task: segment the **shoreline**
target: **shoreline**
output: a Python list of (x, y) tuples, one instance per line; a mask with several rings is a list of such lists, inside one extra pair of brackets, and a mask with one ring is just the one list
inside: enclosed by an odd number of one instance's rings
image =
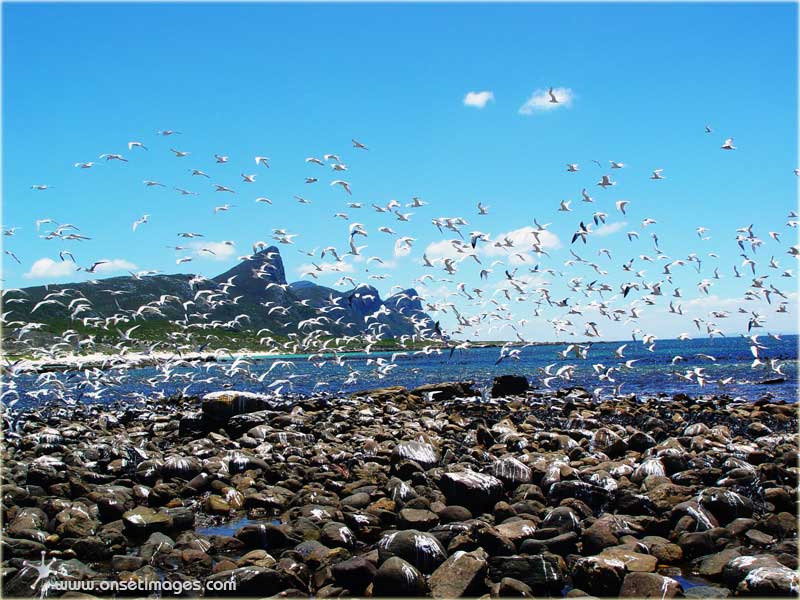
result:
[(112, 581), (235, 581), (235, 596), (470, 596), (511, 594), (589, 596), (721, 597), (735, 593), (763, 596), (784, 596), (797, 586), (797, 411), (790, 403), (736, 402), (721, 396), (694, 398), (679, 393), (669, 400), (620, 398), (595, 402), (584, 389), (531, 390), (517, 377), (496, 378), (491, 400), (476, 403), (470, 383), (452, 382), (414, 388), (378, 388), (345, 396), (304, 398), (288, 406), (259, 395), (226, 390), (199, 398), (155, 400), (149, 405), (80, 405), (68, 412), (46, 408), (28, 410), (25, 429), (10, 432), (4, 452), (4, 596), (37, 594), (36, 571), (24, 563), (55, 559), (61, 577), (87, 582)]
[[(337, 351), (315, 352), (292, 354), (266, 350), (253, 350), (245, 348), (231, 352), (210, 351), (179, 354), (171, 352), (157, 351), (147, 353), (133, 352), (122, 354), (113, 354), (100, 352), (85, 354), (72, 354), (54, 359), (39, 358), (33, 359), (11, 355), (8, 360), (19, 360), (21, 371), (41, 372), (89, 368), (105, 369), (122, 364), (135, 367), (152, 366), (159, 361), (179, 359), (191, 362), (223, 362), (240, 358), (262, 360), (268, 360), (276, 358), (297, 359), (316, 354), (332, 358), (335, 354), (345, 356), (359, 354), (366, 354), (365, 348)], [(381, 354), (399, 352), (413, 352), (418, 348), (409, 348), (398, 345), (371, 350), (369, 354)], [(491, 342), (475, 343), (469, 349), (499, 348), (502, 344)], [(548, 345), (556, 345), (556, 342), (538, 342), (529, 344), (533, 346)], [(448, 349), (447, 345), (437, 345), (436, 348), (442, 351)], [(508, 346), (516, 347), (525, 345), (521, 343), (509, 343)]]

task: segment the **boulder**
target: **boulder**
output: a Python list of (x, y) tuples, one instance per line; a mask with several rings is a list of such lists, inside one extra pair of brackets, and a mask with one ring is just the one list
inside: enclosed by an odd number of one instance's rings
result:
[(527, 378), (523, 376), (513, 375), (502, 375), (494, 378), (491, 393), (493, 398), (498, 398), (524, 394), (530, 388), (529, 383)]
[(440, 456), (436, 449), (430, 444), (424, 442), (414, 441), (405, 441), (397, 444), (392, 451), (392, 464), (395, 465), (402, 461), (408, 460), (417, 463), (426, 470), (435, 467), (440, 462)]
[(478, 514), (489, 511), (503, 496), (503, 483), (494, 476), (479, 473), (469, 470), (464, 471), (443, 473), (438, 482), (439, 487), (446, 497), (448, 503), (466, 507), (474, 514)]
[(572, 577), (575, 586), (595, 596), (618, 596), (627, 570), (624, 562), (618, 559), (598, 556), (579, 558), (573, 566)]
[(447, 553), (441, 542), (431, 534), (415, 530), (405, 530), (389, 533), (382, 538), (378, 545), (380, 560), (384, 561), (393, 556), (397, 556), (408, 562), (421, 572), (427, 574), (431, 573), (447, 559)]
[(332, 571), (336, 584), (356, 594), (362, 594), (364, 591), (374, 580), (378, 570), (374, 564), (362, 556), (358, 556), (338, 563), (333, 566)]
[(487, 568), (486, 553), (480, 548), (471, 552), (456, 552), (437, 568), (430, 577), (428, 582), (432, 597), (437, 598), (456, 598), (466, 596), (479, 596), (484, 589), (483, 580)]
[(400, 597), (413, 597), (426, 595), (427, 587), (423, 575), (412, 565), (398, 556), (392, 556), (382, 563), (376, 574), (373, 585), (373, 595), (379, 597), (383, 596)]
[(565, 580), (559, 558), (551, 555), (532, 555), (530, 556), (496, 556), (489, 559), (489, 577), (491, 581), (498, 582), (505, 578), (512, 578), (522, 582), (531, 588), (535, 595), (557, 595), (564, 586)]
[(619, 593), (619, 597), (638, 598), (657, 598), (661, 600), (678, 596), (682, 591), (681, 585), (674, 579), (654, 573), (633, 572), (626, 575)]
[(737, 595), (744, 595), (764, 597), (797, 597), (800, 590), (800, 574), (794, 570), (781, 565), (769, 567), (759, 567), (750, 571), (737, 587)]

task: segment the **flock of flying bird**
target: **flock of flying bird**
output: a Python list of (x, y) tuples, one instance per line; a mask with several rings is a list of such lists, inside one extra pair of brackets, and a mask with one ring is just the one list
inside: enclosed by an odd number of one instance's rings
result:
[[(790, 295), (778, 286), (779, 278), (792, 279), (792, 270), (781, 268), (774, 254), (781, 252), (800, 259), (800, 246), (784, 246), (780, 231), (770, 231), (765, 239), (750, 224), (736, 230), (733, 236), (742, 262), (726, 269), (712, 265), (718, 254), (691, 252), (677, 259), (662, 252), (655, 219), (643, 217), (640, 228), (624, 234), (632, 245), (648, 230), (653, 250), (615, 262), (608, 248), (590, 249), (596, 229), (605, 226), (611, 211), (583, 185), (579, 209), (568, 200), (559, 201), (557, 213), (583, 213), (575, 225), (563, 271), (552, 264), (549, 224), (533, 218), (533, 224), (500, 237), (471, 228), (467, 217), (431, 217), (431, 225), (444, 237), (435, 256), (424, 252), (417, 262), (424, 274), (415, 280), (425, 299), (415, 296), (434, 320), (409, 316), (417, 333), (396, 340), (406, 350), (365, 360), (371, 371), (357, 371), (342, 353), (357, 343), (368, 353), (386, 334), (380, 317), (388, 312), (383, 306), (365, 319), (366, 331), (338, 337), (328, 330), (336, 320), (343, 297), (331, 295), (313, 318), (301, 320), (286, 342), (278, 341), (271, 330), (257, 331), (262, 351), (310, 353), (308, 360), (315, 366), (335, 365), (348, 371), (345, 385), (371, 378), (382, 379), (399, 366), (397, 358), (414, 354), (452, 354), (474, 346), (475, 333), (514, 338), (500, 348), (497, 364), (518, 359), (529, 343), (522, 331), (533, 318), (546, 321), (559, 338), (580, 338), (553, 354), (557, 361), (541, 370), (541, 382), (549, 388), (571, 381), (581, 361), (588, 361), (599, 385), (593, 390), (598, 398), (606, 389), (621, 394), (619, 375), (636, 368), (637, 360), (624, 357), (626, 346), (637, 342), (653, 353), (657, 338), (637, 325), (645, 312), (660, 311), (681, 318), (684, 294), (673, 276), (695, 270), (696, 297), (707, 296), (721, 277), (740, 278), (746, 287), (736, 312), (746, 315), (753, 370), (784, 376), (785, 363), (770, 357), (758, 333), (767, 326), (767, 314), (747, 307), (748, 302), (766, 305), (779, 314), (789, 312)], [(85, 368), (66, 380), (54, 372), (40, 372), (27, 396), (67, 402), (105, 397), (130, 377), (124, 355), (134, 350), (151, 354), (160, 348), (155, 375), (147, 381), (153, 385), (182, 382), (182, 392), (214, 380), (214, 374), (248, 378), (276, 396), (293, 386), (295, 362), (277, 359), (260, 374), (246, 354), (228, 362), (189, 363), (185, 354), (204, 349), (215, 330), (245, 329), (251, 316), (243, 313), (228, 322), (208, 320), (212, 308), (237, 302), (235, 282), (231, 280), (202, 290), (209, 280), (196, 275), (189, 284), (197, 290), (191, 302), (167, 294), (136, 309), (98, 316), (91, 302), (74, 288), (61, 287), (30, 308), (32, 318), (44, 306), (60, 307), (72, 321), (101, 332), (117, 332), (118, 341), (102, 367)], [(380, 280), (389, 276), (369, 271), (391, 260), (363, 254), (370, 232), (364, 223), (351, 221), (352, 212), (370, 209), (353, 200), (354, 190), (343, 174), (351, 170), (338, 153), (304, 159), (310, 171), (304, 184), (317, 185), (327, 172), (333, 174), (328, 186), (341, 189), (347, 208), (334, 213), (334, 219), (349, 222), (341, 245), (300, 251), (314, 260), (302, 277), (317, 278), (332, 271), (342, 273), (336, 284), (358, 294), (361, 287), (350, 265), (362, 264), (365, 278)], [(8, 338), (28, 347), (28, 355), (49, 360), (68, 353), (96, 351), (95, 337), (68, 328), (55, 343), (37, 346), (35, 333), (48, 327), (43, 323), (10, 320), (14, 306), (29, 303), (24, 290), (4, 290), (2, 321)], [(416, 212), (404, 212), (401, 202), (372, 203), (370, 208), (387, 220), (376, 229), (394, 240), (395, 258), (409, 256), (417, 239), (396, 231), (430, 204), (415, 196), (405, 205)], [(617, 347), (614, 366), (591, 362), (592, 344), (602, 339), (603, 322), (630, 324), (632, 341)], [(736, 381), (731, 377), (712, 378), (704, 366), (679, 367), (683, 361), (716, 362), (714, 356), (703, 354), (671, 359), (675, 378), (701, 386), (713, 383), (723, 387)], [(91, 239), (77, 225), (41, 218), (34, 223), (41, 239), (83, 245)], [(180, 306), (184, 317), (171, 320), (176, 329), (155, 345), (135, 337), (142, 320), (165, 317), (164, 308)], [(161, 148), (130, 140), (127, 154), (100, 153), (102, 164), (130, 162), (141, 152), (167, 152), (187, 164), (194, 156), (174, 142)], [(176, 231), (181, 242), (168, 246), (177, 253), (176, 265), (193, 261), (191, 251), (214, 254), (214, 246), (184, 246), (185, 240), (207, 239), (203, 232)], [(724, 336), (718, 323), (732, 314), (721, 307), (691, 320), (698, 336)], [(601, 194), (617, 185), (617, 176), (629, 168), (623, 161), (592, 162), (601, 170), (594, 187)], [(215, 194), (244, 198), (244, 189), (212, 182), (212, 174), (190, 167), (191, 179), (212, 184)], [(28, 371), (29, 363), (5, 361), (9, 384), (1, 396), (20, 399), (13, 378)], [(240, 171), (242, 188), (255, 184), (261, 172), (271, 168), (271, 158), (255, 155), (253, 172)], [(292, 245), (300, 234), (274, 227), (271, 238), (277, 244)], [(291, 316), (292, 307), (266, 301), (263, 307), (270, 315)], [(615, 200), (613, 211), (630, 219), (631, 201)], [(270, 244), (257, 240), (242, 261), (252, 260)], [(230, 170), (230, 156), (214, 153), (214, 166)], [(133, 234), (149, 224), (151, 215), (146, 213), (131, 224)], [(107, 261), (97, 260), (75, 268), (92, 274)], [(255, 278), (270, 279), (269, 262), (251, 272)], [(161, 130), (159, 139), (180, 140), (181, 131)], [(584, 171), (577, 162), (566, 164), (567, 178)], [(149, 179), (141, 181), (144, 188), (167, 188), (168, 184)], [(474, 217), (488, 216), (490, 207), (478, 201)], [(72, 250), (57, 253), (61, 262), (77, 262)], [(710, 239), (708, 227), (695, 228), (701, 244)], [(101, 162), (74, 162), (76, 169), (91, 170)], [(799, 215), (791, 211), (785, 227), (796, 229)], [(226, 202), (213, 207), (214, 214), (238, 207)], [(665, 180), (664, 169), (652, 169), (651, 181)], [(735, 152), (734, 139), (726, 139), (719, 149)], [(564, 298), (554, 297), (556, 283), (569, 290)], [(181, 197), (200, 193), (171, 185)], [(6, 239), (15, 237), (19, 226), (2, 230)], [(368, 151), (368, 147), (353, 138), (354, 152)], [(131, 273), (136, 279), (155, 275), (158, 271)], [(273, 204), (267, 196), (256, 196), (255, 204)], [(52, 186), (34, 183), (36, 193), (48, 191)], [(465, 283), (476, 274), (482, 288)], [(299, 204), (312, 204), (302, 195), (293, 196)], [(21, 264), (17, 255), (6, 248), (5, 254)], [(264, 288), (288, 286), (272, 281)], [(658, 275), (649, 277), (645, 262)], [(559, 102), (550, 88), (550, 102)], [(424, 293), (436, 284), (441, 290)], [(677, 339), (691, 339), (687, 331)], [(314, 389), (327, 385), (321, 379)]]

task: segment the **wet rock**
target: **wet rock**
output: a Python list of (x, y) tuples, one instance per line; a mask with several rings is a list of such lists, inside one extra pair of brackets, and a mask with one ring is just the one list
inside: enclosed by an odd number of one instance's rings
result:
[(601, 510), (613, 500), (613, 495), (607, 490), (601, 487), (586, 482), (574, 481), (560, 481), (553, 484), (548, 493), (548, 501), (553, 504), (557, 504), (563, 500), (569, 498), (575, 498), (580, 500), (589, 506), (594, 510)]
[(496, 526), (495, 529), (499, 535), (511, 541), (518, 547), (525, 540), (533, 536), (536, 530), (535, 523), (526, 519), (520, 519), (509, 521)]
[(733, 491), (720, 488), (708, 488), (702, 491), (700, 499), (700, 504), (712, 513), (717, 520), (721, 525), (725, 525), (737, 518), (748, 518), (752, 516), (754, 509), (752, 501), (748, 498)]
[(382, 563), (376, 574), (373, 585), (373, 595), (379, 597), (383, 596), (400, 597), (412, 597), (425, 595), (427, 591), (427, 586), (423, 575), (411, 564), (398, 556), (392, 556)]
[(508, 487), (513, 489), (522, 484), (530, 483), (532, 479), (532, 469), (512, 456), (504, 456), (494, 462), (492, 466), (492, 474), (499, 479)]
[(721, 551), (717, 553), (706, 556), (699, 559), (699, 565), (697, 569), (698, 574), (702, 576), (715, 578), (721, 575), (725, 567), (731, 560), (740, 556), (740, 551), (734, 548), (730, 548)]
[(26, 539), (10, 538), (3, 537), (2, 541), (3, 555), (9, 558), (38, 558), (45, 549), (45, 545), (41, 543)]
[(428, 581), (432, 597), (437, 598), (456, 598), (466, 596), (478, 596), (484, 589), (483, 579), (487, 569), (486, 554), (481, 548), (471, 552), (457, 552), (452, 555), (433, 572)]
[(598, 555), (598, 558), (613, 560), (617, 560), (624, 564), (628, 572), (639, 572), (650, 573), (655, 571), (658, 561), (655, 556), (630, 551), (623, 547), (617, 547), (615, 548), (606, 548), (603, 552)]
[(533, 590), (526, 584), (521, 581), (507, 577), (491, 585), (491, 598), (516, 597), (534, 598)]
[(129, 571), (134, 571), (144, 566), (145, 562), (143, 557), (132, 555), (114, 555), (112, 558), (112, 568), (114, 572)]
[(429, 510), (421, 509), (413, 509), (407, 508), (400, 511), (398, 515), (398, 526), (403, 529), (415, 529), (423, 531), (427, 531), (438, 524), (439, 518), (436, 514)]
[(746, 532), (745, 537), (751, 546), (768, 546), (776, 542), (775, 538), (767, 534), (756, 529), (751, 529)]
[(696, 586), (690, 587), (684, 591), (684, 597), (698, 599), (713, 599), (726, 598), (732, 595), (731, 591), (726, 588), (711, 586), (704, 586)]
[(619, 539), (615, 534), (610, 522), (598, 520), (585, 530), (581, 538), (584, 550), (588, 554), (597, 554), (606, 548), (615, 546), (619, 544)]
[(459, 472), (447, 472), (440, 477), (438, 485), (447, 498), (448, 503), (466, 507), (475, 514), (487, 511), (503, 497), (503, 485), (501, 481), (493, 476), (467, 470)]
[(378, 568), (371, 562), (363, 557), (359, 556), (335, 564), (332, 568), (332, 572), (337, 585), (356, 594), (362, 594), (367, 587), (374, 581)]
[(431, 534), (415, 530), (404, 530), (386, 534), (378, 544), (379, 555), (382, 562), (393, 556), (397, 556), (407, 561), (424, 574), (431, 574), (447, 557), (447, 553), (439, 540)]
[(168, 531), (172, 526), (172, 518), (165, 512), (146, 507), (138, 507), (125, 513), (122, 519), (126, 532), (138, 536), (145, 536), (158, 531)]
[(678, 596), (682, 591), (679, 582), (671, 578), (662, 576), (655, 573), (647, 573), (635, 572), (626, 575), (619, 593), (619, 597), (640, 598), (657, 598), (661, 600)]
[(466, 507), (455, 505), (446, 506), (437, 513), (442, 523), (459, 522), (466, 521), (472, 519), (473, 515)]
[(529, 383), (526, 377), (514, 375), (502, 375), (494, 378), (491, 393), (492, 397), (496, 398), (523, 394), (529, 390)]
[(574, 564), (572, 574), (574, 585), (596, 596), (618, 596), (626, 573), (625, 563), (618, 559), (593, 556), (578, 559)]
[(732, 558), (725, 566), (722, 572), (722, 579), (728, 586), (735, 589), (738, 585), (747, 575), (750, 571), (761, 568), (777, 568), (782, 566), (772, 555), (760, 555), (758, 556), (741, 556)]
[(499, 556), (490, 558), (488, 574), (491, 581), (498, 582), (507, 577), (521, 581), (531, 588), (534, 594), (557, 594), (564, 586), (564, 575), (558, 558), (550, 555), (533, 555), (531, 556)]
[(432, 468), (438, 464), (440, 460), (439, 454), (432, 445), (424, 442), (412, 441), (407, 442), (401, 442), (396, 445), (392, 452), (392, 461), (395, 465), (402, 461), (412, 461), (416, 463), (426, 470)]
[(558, 555), (563, 557), (577, 552), (577, 546), (579, 539), (577, 532), (568, 532), (554, 537), (542, 540), (536, 539), (527, 539), (523, 541), (519, 547), (520, 554), (541, 554), (547, 552)]
[(242, 542), (246, 547), (267, 550), (286, 547), (292, 545), (293, 541), (282, 527), (271, 524), (250, 524), (242, 527), (235, 532), (235, 538)]
[(202, 410), (205, 415), (215, 420), (225, 422), (232, 416), (264, 410), (270, 408), (268, 397), (250, 392), (219, 391), (207, 394), (203, 397)]
[(773, 567), (759, 567), (748, 572), (745, 578), (737, 587), (737, 595), (780, 597), (797, 597), (800, 586), (800, 574), (794, 570), (781, 565)]
[(478, 394), (474, 391), (472, 382), (447, 382), (438, 384), (428, 384), (412, 389), (410, 393), (424, 398), (429, 397), (435, 402), (440, 402), (450, 400), (454, 398), (462, 398), (473, 397)]
[(343, 523), (337, 522), (329, 522), (324, 525), (320, 533), (320, 542), (331, 548), (340, 547), (352, 549), (356, 546), (356, 537), (349, 527)]
[(288, 581), (281, 573), (275, 570), (263, 567), (249, 566), (225, 571), (209, 576), (206, 581), (219, 585), (228, 581), (231, 589), (209, 592), (212, 595), (235, 597), (252, 596), (265, 597), (272, 596), (287, 588)]

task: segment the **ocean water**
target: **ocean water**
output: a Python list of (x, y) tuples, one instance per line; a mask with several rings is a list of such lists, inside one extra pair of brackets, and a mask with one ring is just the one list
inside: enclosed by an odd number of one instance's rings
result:
[[(341, 366), (330, 359), (323, 364), (308, 360), (308, 355), (248, 358), (247, 371), (230, 372), (231, 360), (202, 363), (166, 370), (158, 367), (119, 369), (89, 373), (76, 371), (49, 375), (50, 382), (30, 374), (18, 375), (5, 389), (14, 389), (18, 394), (17, 408), (56, 401), (62, 396), (78, 402), (109, 402), (179, 394), (198, 395), (223, 389), (231, 389), (267, 393), (279, 390), (281, 394), (348, 393), (372, 388), (401, 385), (409, 388), (428, 383), (471, 380), (479, 387), (490, 385), (495, 375), (510, 374), (527, 376), (534, 387), (543, 387), (544, 367), (553, 364), (552, 372), (567, 364), (575, 366), (573, 378), (568, 381), (557, 379), (550, 382), (551, 387), (582, 386), (590, 390), (601, 387), (601, 396), (610, 396), (619, 384), (623, 394), (650, 395), (684, 393), (691, 395), (721, 393), (754, 401), (766, 395), (778, 400), (796, 401), (798, 388), (797, 355), (798, 336), (787, 335), (778, 340), (765, 336), (759, 338), (761, 360), (777, 359), (783, 376), (766, 367), (752, 368), (753, 358), (748, 337), (736, 337), (686, 340), (658, 340), (652, 353), (641, 341), (593, 343), (586, 360), (558, 355), (568, 344), (532, 346), (522, 349), (517, 360), (507, 359), (496, 365), (500, 348), (482, 348), (428, 355), (410, 352), (394, 356), (394, 367), (389, 369), (375, 364), (376, 358), (391, 363), (393, 352), (344, 354)], [(696, 367), (703, 367), (707, 381), (704, 387), (676, 376)], [(591, 365), (598, 364), (623, 368), (613, 374), (613, 382), (599, 380)], [(258, 381), (276, 360), (288, 361), (292, 366), (279, 365)], [(615, 349), (627, 342), (623, 359), (615, 357)], [(636, 359), (631, 369), (622, 367), (624, 361)], [(728, 377), (734, 378), (724, 387), (717, 382)], [(761, 382), (782, 377), (783, 382), (767, 384)], [(6, 403), (17, 397), (13, 392), (3, 397)], [(681, 356), (686, 360), (673, 364), (674, 356)], [(714, 361), (697, 356), (701, 354), (713, 356)]]

